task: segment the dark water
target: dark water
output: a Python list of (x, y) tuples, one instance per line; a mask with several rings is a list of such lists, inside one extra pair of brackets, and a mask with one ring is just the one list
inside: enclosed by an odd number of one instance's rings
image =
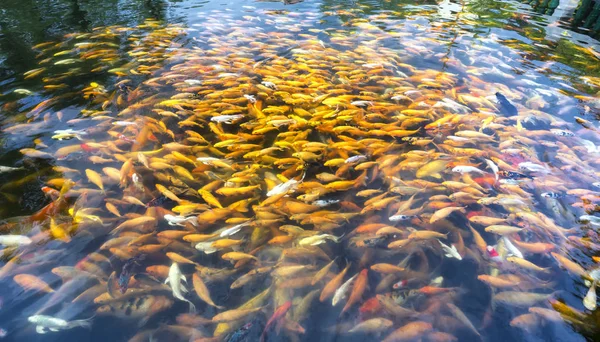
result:
[[(162, 81), (162, 77), (216, 82), (192, 96), (193, 100), (239, 86), (233, 78), (250, 77), (239, 82), (257, 84), (286, 71), (252, 71), (284, 58), (303, 64), (315, 50), (328, 73), (347, 62), (355, 68), (378, 69), (378, 64), (395, 71), (376, 76), (376, 72), (361, 74), (360, 88), (347, 90), (354, 96), (389, 98), (398, 91), (408, 91), (385, 78), (425, 70), (410, 80), (426, 95), (424, 101), (438, 101), (455, 91), (464, 96), (455, 96), (474, 118), (453, 124), (452, 130), (470, 130), (489, 113), (502, 117), (506, 114), (490, 105), (496, 91), (505, 93), (518, 107), (524, 121), (499, 120), (505, 127), (477, 131), (495, 136), (495, 145), (476, 140), (472, 147), (508, 160), (506, 148), (522, 148), (531, 160), (544, 162), (553, 172), (518, 188), (530, 196), (526, 210), (516, 204), (507, 206), (455, 200), (469, 211), (503, 218), (521, 211), (545, 214), (562, 227), (576, 229), (576, 242), (546, 240), (541, 232), (519, 233), (522, 241), (552, 241), (559, 252), (591, 272), (598, 250), (577, 245), (577, 241), (597, 243), (596, 225), (587, 225), (577, 218), (594, 213), (597, 193), (592, 183), (600, 179), (596, 151), (588, 153), (580, 138), (597, 145), (600, 139), (596, 126), (600, 111), (600, 43), (565, 20), (573, 10), (565, 1), (552, 16), (537, 14), (526, 4), (508, 1), (443, 1), (305, 1), (294, 4), (266, 1), (1, 1), (0, 6), (0, 119), (2, 123), (0, 165), (23, 168), (0, 175), (0, 216), (3, 234), (46, 235), (52, 224), (47, 217), (33, 224), (26, 218), (53, 202), (40, 188), (47, 185), (60, 190), (65, 178), (77, 182), (68, 200), (71, 208), (87, 188), (86, 214), (103, 218), (103, 228), (88, 217), (81, 219), (69, 238), (41, 238), (34, 246), (4, 249), (1, 290), (0, 327), (8, 332), (4, 340), (125, 341), (142, 331), (156, 331), (154, 336), (142, 340), (194, 340), (165, 329), (174, 324), (176, 315), (187, 312), (187, 303), (177, 300), (172, 307), (148, 319), (127, 320), (95, 313), (98, 306), (89, 300), (70, 303), (78, 294), (106, 280), (111, 271), (118, 271), (128, 258), (99, 248), (110, 239), (106, 226), (115, 227), (124, 220), (107, 213), (105, 199), (115, 199), (123, 215), (144, 213), (143, 209), (118, 202), (126, 193), (103, 174), (107, 193), (101, 193), (84, 175), (88, 168), (100, 173), (105, 165), (91, 164), (86, 148), (63, 156), (60, 149), (72, 145), (118, 141), (117, 147), (96, 157), (116, 157), (106, 165), (119, 169), (134, 149), (122, 141), (134, 140), (143, 133), (125, 128), (121, 131), (94, 116), (105, 109), (114, 120), (136, 120), (150, 115), (143, 108), (122, 114), (132, 104), (166, 100), (189, 87)], [(527, 308), (503, 305), (492, 300), (495, 291), (476, 277), (493, 272), (486, 257), (440, 258), (425, 257), (420, 263), (431, 263), (430, 278), (443, 277), (445, 288), (459, 288), (462, 294), (455, 302), (479, 330), (479, 337), (455, 319), (444, 322), (434, 314), (434, 329), (450, 333), (460, 341), (564, 341), (599, 340), (598, 312), (584, 309), (582, 300), (589, 288), (582, 279), (561, 268), (549, 254), (529, 254), (527, 260), (552, 270), (535, 281), (552, 284), (540, 291), (586, 314), (577, 322), (540, 321), (525, 329), (509, 324), (515, 317), (527, 313)], [(301, 324), (305, 333), (270, 334), (268, 340), (337, 341), (383, 340), (392, 329), (373, 334), (349, 334), (345, 332), (362, 320), (356, 309), (342, 315), (327, 302), (314, 304)], [(59, 266), (73, 266), (94, 251), (111, 260), (95, 279), (83, 278), (74, 291), (44, 310), (51, 295), (25, 290), (12, 279), (16, 274), (35, 274), (57, 291), (67, 283), (50, 270)], [(361, 271), (364, 254), (375, 253), (377, 261), (398, 265), (405, 255), (350, 247), (351, 238), (338, 245), (329, 241), (324, 250), (336, 261), (334, 273), (353, 263), (344, 280)], [(228, 287), (241, 274), (208, 284), (213, 300), (231, 310), (275, 283), (265, 279), (231, 292)], [(142, 166), (135, 164), (146, 189), (133, 194), (144, 203), (159, 197), (158, 207), (170, 210), (176, 205), (156, 192), (154, 183), (166, 183), (162, 175), (184, 179), (182, 175)], [(67, 320), (92, 318), (92, 329), (77, 328), (38, 335), (26, 318), (40, 312)], [(388, 178), (414, 179), (410, 166), (376, 178), (368, 186), (338, 192), (330, 198), (365, 206), (354, 190), (392, 188)], [(175, 136), (154, 134), (151, 150), (184, 138), (186, 129), (211, 137), (209, 128), (180, 126), (178, 120), (157, 116)], [(104, 53), (118, 56), (61, 63), (68, 58), (83, 59), (78, 53), (65, 53), (86, 39), (112, 43)], [(315, 174), (335, 171), (322, 165), (326, 159), (306, 163), (304, 174), (276, 167), (268, 159), (257, 163), (272, 172), (316, 182)], [(204, 266), (231, 270), (231, 265), (212, 254), (190, 253), (181, 253)], [(275, 298), (257, 318), (247, 341), (257, 341), (262, 327), (281, 302)], [(378, 216), (375, 211), (342, 222), (332, 234), (337, 237)], [(552, 121), (552, 129), (572, 130), (576, 137), (555, 135), (541, 124), (528, 131), (525, 115)], [(423, 123), (407, 127), (418, 130), (417, 135), (443, 141), (447, 133), (423, 129), (439, 115), (432, 112)], [(198, 53), (222, 68), (188, 69), (178, 70)], [(328, 74), (314, 83), (354, 84), (352, 69), (346, 74)], [(87, 132), (81, 141), (52, 139), (56, 131), (70, 128)], [(396, 224), (384, 209), (381, 221), (401, 228), (428, 223), (427, 215)], [(364, 300), (373, 297), (382, 277), (370, 270)], [(171, 264), (160, 250), (142, 262), (143, 266)], [(189, 185), (198, 203), (197, 189), (216, 179), (209, 172)], [(330, 144), (337, 135), (330, 132), (310, 134), (305, 140)], [(343, 149), (338, 158), (361, 154), (378, 155), (368, 147)], [(219, 311), (196, 300), (200, 316), (210, 319)], [(64, 208), (52, 218), (69, 226), (76, 219)], [(130, 54), (138, 45), (154, 54), (148, 62)], [(467, 215), (456, 215), (447, 221), (467, 231)], [(485, 196), (521, 194), (495, 185)], [(413, 208), (428, 202), (430, 187), (425, 185)], [(576, 150), (580, 159), (569, 165), (560, 152)], [(403, 146), (389, 155), (438, 148)], [(435, 182), (458, 180), (450, 170), (442, 170), (443, 178), (426, 178)], [(559, 199), (545, 200), (540, 192), (568, 193)], [(193, 267), (182, 266), (191, 292)], [(45, 156), (24, 156), (26, 147), (46, 152)], [(484, 157), (473, 157), (469, 164), (485, 169)], [(304, 288), (280, 296), (293, 298), (308, 294)], [(40, 77), (26, 77), (28, 70), (46, 68)], [(193, 151), (194, 156), (219, 156), (212, 150)], [(593, 127), (581, 128), (574, 117), (584, 117)], [(148, 74), (130, 73), (142, 65), (152, 68)], [(209, 339), (214, 326), (197, 326)], [(289, 77), (302, 81), (315, 75), (298, 73)], [(31, 47), (49, 41), (57, 45), (51, 49)], [(95, 83), (107, 89), (104, 94), (88, 88)], [(494, 246), (499, 236), (486, 234), (487, 243)], [(260, 150), (276, 139), (267, 133)], [(534, 141), (511, 143), (511, 138), (521, 136)], [(421, 310), (424, 304), (416, 300), (406, 306)], [(378, 113), (377, 102), (370, 111), (368, 103), (364, 114)], [(35, 107), (47, 100), (54, 101), (38, 111)], [(395, 320), (393, 330), (410, 321)], [(265, 251), (266, 263), (278, 261)], [(518, 275), (533, 276), (534, 271), (519, 271)], [(103, 30), (115, 36), (97, 38)], [(467, 238), (469, 248), (476, 252), (472, 238)], [(18, 273), (6, 267), (16, 261)], [(349, 204), (336, 210), (353, 212)], [(172, 229), (161, 221), (159, 231)], [(162, 242), (165, 251), (179, 251)], [(226, 226), (221, 220), (209, 230)], [(402, 193), (398, 200), (407, 201), (410, 196)], [(157, 86), (145, 83), (154, 76)], [(234, 76), (220, 75), (232, 68)], [(309, 231), (312, 226), (293, 221)], [(269, 90), (252, 90), (256, 96)], [(385, 141), (403, 144), (401, 138)], [(229, 133), (238, 134), (238, 129), (224, 129)], [(315, 266), (319, 269), (325, 265), (321, 259)], [(451, 111), (463, 111), (453, 103)], [(334, 125), (345, 126), (342, 117)], [(155, 31), (168, 38), (153, 37)], [(512, 129), (523, 124), (526, 131)], [(415, 269), (423, 264), (411, 261)], [(439, 297), (442, 304), (451, 297)], [(244, 244), (252, 238), (246, 233)], [(177, 193), (187, 199), (194, 196)]]

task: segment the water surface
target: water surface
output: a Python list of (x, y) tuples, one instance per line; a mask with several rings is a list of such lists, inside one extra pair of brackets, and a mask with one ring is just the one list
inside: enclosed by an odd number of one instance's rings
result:
[[(0, 98), (2, 127), (0, 165), (20, 168), (0, 175), (2, 234), (29, 235), (33, 244), (3, 249), (0, 321), (8, 340), (140, 340), (173, 339), (226, 340), (242, 335), (249, 341), (258, 339), (271, 315), (291, 301), (291, 311), (266, 329), (267, 340), (353, 340), (398, 338), (393, 331), (418, 320), (428, 328), (416, 336), (425, 340), (596, 340), (598, 327), (595, 301), (583, 303), (593, 286), (597, 240), (598, 136), (597, 117), (600, 113), (600, 44), (563, 20), (533, 12), (527, 4), (512, 2), (305, 1), (294, 4), (264, 1), (4, 1), (0, 4)], [(368, 283), (349, 308), (318, 297), (328, 283), (348, 266), (337, 287), (354, 276)], [(174, 260), (182, 270), (197, 314), (185, 317), (190, 305), (161, 285), (166, 275), (151, 267), (171, 268)], [(73, 320), (90, 318), (91, 328), (76, 327), (38, 334), (28, 317), (38, 314)], [(234, 321), (227, 329), (207, 320), (224, 311), (235, 309), (268, 289), (258, 312)], [(150, 291), (125, 300), (109, 285), (127, 266), (144, 278), (131, 280), (130, 289)], [(513, 254), (505, 241), (514, 241), (528, 263), (516, 265), (479, 248), (474, 230), (503, 258)], [(494, 224), (475, 222), (473, 215), (498, 219), (521, 232), (496, 234), (485, 230)], [(206, 304), (193, 290), (193, 274), (202, 277), (219, 309)], [(348, 333), (357, 324), (375, 318), (391, 323), (370, 333)], [(56, 292), (25, 288), (18, 275), (36, 275)], [(273, 267), (241, 288), (229, 288), (238, 277), (261, 267)], [(199, 241), (238, 240), (212, 254)], [(234, 264), (221, 258), (232, 250), (257, 257)], [(333, 259), (331, 274), (313, 285), (309, 280)], [(484, 275), (512, 281), (512, 286), (489, 285), (477, 278)], [(533, 252), (518, 243), (548, 243), (547, 251)], [(169, 225), (167, 214), (192, 217), (179, 225)], [(456, 247), (461, 260), (444, 253), (439, 242)], [(230, 236), (220, 236), (222, 229), (242, 223), (241, 229)], [(509, 303), (502, 296), (511, 290), (526, 296)], [(527, 312), (530, 306), (551, 310), (553, 317)], [(437, 220), (431, 217), (447, 206), (457, 210)], [(155, 220), (120, 228), (143, 215)], [(380, 270), (379, 263), (403, 267), (403, 271)], [(422, 238), (415, 231), (449, 234)], [(394, 314), (394, 307), (414, 311), (412, 315)], [(279, 184), (288, 185), (278, 194), (268, 193)], [(312, 243), (311, 234), (332, 234)], [(583, 268), (584, 275), (560, 256)], [(250, 333), (238, 329), (250, 321)], [(301, 315), (302, 298), (309, 308)], [(349, 282), (349, 293), (360, 286)], [(142, 306), (156, 300), (152, 310)], [(63, 272), (83, 272), (77, 277)], [(498, 100), (501, 93), (510, 104)]]

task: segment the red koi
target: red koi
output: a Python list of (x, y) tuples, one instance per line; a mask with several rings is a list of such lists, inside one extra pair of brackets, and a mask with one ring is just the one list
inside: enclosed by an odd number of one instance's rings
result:
[(288, 301), (282, 305), (278, 308), (277, 308), (272, 316), (267, 322), (263, 331), (260, 337), (260, 342), (264, 342), (267, 332), (277, 321), (284, 317), (287, 312), (291, 308), (292, 304), (292, 301)]
[(408, 281), (406, 280), (401, 280), (393, 284), (392, 288), (396, 290), (402, 288), (406, 287), (408, 283)]
[(492, 261), (498, 262), (502, 262), (502, 258), (493, 246), (487, 246), (488, 256)]
[(456, 290), (456, 288), (443, 288), (432, 286), (426, 286), (418, 290), (421, 293), (428, 295), (435, 295), (443, 293), (451, 292)]
[(471, 211), (473, 212), (469, 212), (466, 216), (468, 220), (469, 219), (474, 216), (480, 216), (484, 215), (484, 212), (482, 211)]
[(154, 134), (150, 133), (149, 132), (148, 139), (149, 140), (154, 142), (158, 142), (158, 140)]
[(29, 217), (29, 222), (39, 222), (44, 220), (51, 216), (54, 216), (64, 208), (66, 203), (65, 201), (56, 201), (50, 203)]
[(80, 143), (80, 147), (85, 151), (87, 152), (91, 152), (93, 151), (98, 149), (96, 149), (91, 147), (87, 144), (86, 143), (82, 143), (81, 145)]
[(360, 314), (364, 315), (369, 314), (373, 314), (377, 312), (381, 309), (381, 305), (379, 301), (376, 297), (373, 297), (364, 302), (359, 309)]
[(486, 186), (493, 187), (493, 186), (496, 182), (496, 181), (495, 177), (491, 176), (485, 176), (487, 177), (482, 177), (474, 178), (473, 180), (478, 184), (482, 186)]
[(41, 189), (44, 193), (54, 201), (58, 199), (60, 195), (60, 192), (57, 190), (53, 188), (47, 186), (43, 186)]

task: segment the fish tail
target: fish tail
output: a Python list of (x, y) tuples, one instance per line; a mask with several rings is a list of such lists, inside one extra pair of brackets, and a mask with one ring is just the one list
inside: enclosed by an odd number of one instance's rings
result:
[(264, 342), (266, 337), (268, 327), (265, 327), (265, 328), (262, 333), (259, 340), (260, 342)]
[(91, 328), (92, 324), (92, 319), (95, 317), (93, 316), (87, 319), (77, 320), (76, 320), (69, 322), (68, 325), (69, 328), (80, 327), (87, 328)]
[(196, 308), (195, 306), (191, 301), (187, 300), (187, 303), (188, 301), (190, 307), (189, 308), (189, 313), (191, 314), (195, 314), (196, 312)]

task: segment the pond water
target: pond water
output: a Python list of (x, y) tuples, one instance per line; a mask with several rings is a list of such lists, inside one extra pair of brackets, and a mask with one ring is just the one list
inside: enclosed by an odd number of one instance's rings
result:
[(588, 30), (571, 27), (565, 18), (573, 11), (571, 3), (561, 3), (554, 17), (536, 13), (529, 5), (511, 1), (216, 1), (3, 1), (0, 5), (0, 248), (0, 335), (3, 340), (62, 341), (367, 341), (595, 341), (600, 330), (595, 287), (600, 279), (600, 205), (600, 45)]

